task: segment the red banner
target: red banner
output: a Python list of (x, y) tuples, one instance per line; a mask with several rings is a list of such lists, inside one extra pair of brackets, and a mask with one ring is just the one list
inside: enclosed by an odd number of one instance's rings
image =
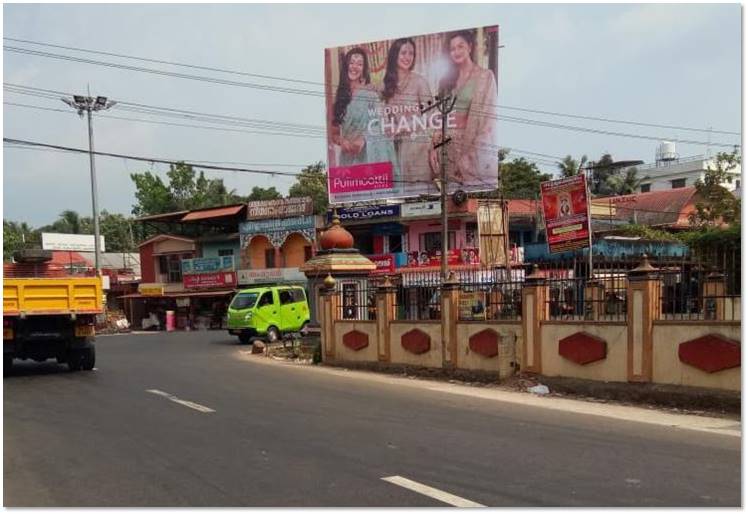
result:
[(371, 261), (375, 263), (377, 267), (373, 273), (391, 273), (395, 271), (395, 256), (392, 254), (380, 254), (378, 255), (369, 255), (368, 257)]
[(556, 253), (588, 247), (590, 235), (589, 218), (589, 203), (586, 180), (584, 175), (576, 175), (574, 176), (541, 183), (541, 194), (548, 246), (551, 253)]
[[(448, 264), (451, 266), (465, 264), (480, 264), (478, 248), (472, 248), (453, 249), (448, 251)], [(441, 256), (438, 254), (414, 251), (415, 252), (408, 252), (408, 256), (407, 267), (437, 267), (441, 266)]]
[(191, 274), (183, 275), (183, 283), (185, 288), (192, 289), (208, 288), (227, 287), (235, 288), (237, 284), (236, 273), (234, 272), (222, 272)]

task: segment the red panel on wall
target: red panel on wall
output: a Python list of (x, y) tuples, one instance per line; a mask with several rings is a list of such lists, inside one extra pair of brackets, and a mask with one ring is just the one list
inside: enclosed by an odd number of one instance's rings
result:
[(343, 345), (351, 349), (351, 350), (358, 351), (368, 346), (369, 344), (369, 338), (367, 334), (357, 330), (352, 331), (348, 332), (342, 337)]
[(499, 340), (499, 335), (493, 330), (489, 329), (485, 329), (473, 335), (469, 339), (469, 346), (470, 350), (487, 358), (492, 358), (498, 356)]
[(715, 334), (710, 334), (679, 344), (678, 355), (680, 361), (706, 372), (711, 373), (740, 366), (741, 362), (740, 342)]
[(422, 354), (430, 350), (430, 336), (426, 333), (418, 329), (412, 329), (401, 336), (401, 344), (404, 349), (414, 354)]
[(560, 340), (558, 344), (558, 351), (559, 355), (579, 365), (583, 365), (598, 361), (606, 358), (607, 350), (607, 345), (606, 341), (602, 339), (584, 332), (578, 332)]
[(141, 279), (143, 283), (152, 283), (156, 282), (155, 264), (153, 255), (154, 243), (150, 243), (140, 247), (139, 249), (141, 270)]

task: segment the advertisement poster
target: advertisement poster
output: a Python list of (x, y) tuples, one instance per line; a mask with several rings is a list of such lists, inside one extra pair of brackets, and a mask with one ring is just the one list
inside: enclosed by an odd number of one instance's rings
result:
[[(479, 248), (463, 248), (449, 250), (448, 255), (448, 263), (450, 266), (459, 265), (475, 265), (480, 264)], [(413, 251), (408, 253), (407, 267), (411, 268), (416, 267), (437, 267), (441, 266), (441, 255), (438, 253), (433, 253)]]
[(189, 289), (210, 288), (227, 286), (232, 288), (237, 284), (235, 272), (217, 272), (215, 273), (203, 273), (199, 274), (183, 275), (183, 283), (184, 287)]
[(369, 255), (368, 258), (378, 267), (371, 273), (377, 273), (382, 274), (391, 273), (395, 271), (395, 256), (392, 254), (380, 254), (378, 255)]
[[(469, 192), (495, 189), (498, 185), (497, 88), (499, 28), (497, 25), (348, 45), (325, 50), (325, 82), (328, 153), (328, 187), (330, 203), (415, 196), (438, 193), (434, 179), (440, 177), (442, 151), (432, 148), (440, 142), (443, 122), (449, 139), (446, 159), (450, 193), (459, 189)], [(453, 95), (457, 100), (452, 110), (443, 116), (437, 108), (426, 109), (439, 96)]]
[(544, 220), (546, 229), (549, 252), (556, 253), (588, 247), (590, 235), (589, 228), (589, 205), (586, 180), (584, 175), (574, 175), (576, 176), (541, 183), (541, 192)]

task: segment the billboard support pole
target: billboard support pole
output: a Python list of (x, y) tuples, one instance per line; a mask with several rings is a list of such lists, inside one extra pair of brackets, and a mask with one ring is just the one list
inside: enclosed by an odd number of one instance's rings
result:
[(434, 145), (434, 149), (441, 148), (440, 171), (441, 214), (442, 222), (441, 275), (442, 284), (446, 283), (449, 274), (448, 261), (448, 211), (447, 207), (448, 187), (447, 154), (447, 145), (452, 139), (447, 137), (446, 132), (447, 125), (446, 120), (447, 115), (453, 110), (457, 97), (450, 94), (442, 97), (436, 97), (434, 103), (429, 102), (429, 106), (425, 108), (421, 107), (421, 113), (423, 114), (436, 107), (441, 114), (441, 140), (438, 144)]

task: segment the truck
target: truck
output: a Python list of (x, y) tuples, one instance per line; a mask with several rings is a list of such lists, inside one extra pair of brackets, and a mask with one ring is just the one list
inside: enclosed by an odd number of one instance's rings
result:
[(12, 369), (14, 359), (31, 360), (42, 362), (48, 359), (56, 359), (59, 364), (66, 363), (70, 371), (91, 370), (95, 367), (95, 329), (96, 315), (103, 312), (102, 277), (74, 273), (64, 267), (50, 265), (51, 252), (44, 250), (26, 250), (14, 253), (14, 263), (4, 264), (3, 287), (3, 313), (4, 375)]

